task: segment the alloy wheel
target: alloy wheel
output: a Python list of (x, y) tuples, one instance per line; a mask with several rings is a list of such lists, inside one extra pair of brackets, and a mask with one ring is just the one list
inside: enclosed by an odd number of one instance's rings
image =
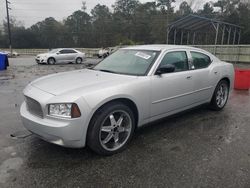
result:
[(224, 107), (225, 103), (226, 104), (228, 96), (228, 87), (227, 85), (223, 83), (223, 84), (220, 85), (217, 91), (216, 96), (216, 102), (217, 106), (221, 108)]
[(99, 140), (103, 148), (109, 151), (113, 151), (117, 150), (123, 146), (127, 141), (132, 131), (132, 121), (128, 113), (122, 110), (118, 110), (111, 113), (105, 118), (101, 126), (99, 134)]
[(51, 57), (48, 61), (49, 64), (51, 65), (55, 64), (55, 60), (52, 58)]
[(82, 63), (82, 59), (81, 58), (77, 58), (76, 61), (77, 64), (81, 64)]

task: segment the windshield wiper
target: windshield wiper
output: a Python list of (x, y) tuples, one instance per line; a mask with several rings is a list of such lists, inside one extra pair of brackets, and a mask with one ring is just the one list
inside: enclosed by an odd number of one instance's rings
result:
[(104, 72), (113, 73), (119, 74), (117, 72), (109, 70), (101, 69), (96, 69), (96, 70)]

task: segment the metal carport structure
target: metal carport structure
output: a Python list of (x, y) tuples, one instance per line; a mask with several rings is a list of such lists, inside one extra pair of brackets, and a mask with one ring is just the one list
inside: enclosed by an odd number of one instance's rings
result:
[[(190, 14), (172, 23), (167, 26), (167, 44), (169, 44), (170, 43), (169, 38), (171, 33), (173, 38), (172, 43), (175, 44), (184, 44), (185, 42), (183, 40), (185, 35), (186, 39), (186, 44), (195, 45), (196, 43), (196, 39), (197, 35), (203, 33), (207, 37), (208, 34), (211, 35), (215, 34), (214, 43), (211, 43), (215, 45), (220, 44), (222, 45), (225, 44), (230, 44), (233, 35), (233, 39), (231, 44), (240, 44), (241, 30), (243, 28), (237, 25), (217, 20)], [(179, 34), (179, 42), (177, 42), (177, 37)], [(225, 37), (227, 41), (225, 43)], [(220, 43), (219, 43), (219, 39), (221, 39)]]

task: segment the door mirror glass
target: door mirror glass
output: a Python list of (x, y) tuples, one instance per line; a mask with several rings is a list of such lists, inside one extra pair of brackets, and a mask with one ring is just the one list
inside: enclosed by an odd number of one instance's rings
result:
[(160, 75), (166, 73), (170, 73), (175, 72), (175, 66), (172, 64), (164, 64), (166, 65), (162, 65), (161, 68), (160, 66), (156, 72), (157, 75)]

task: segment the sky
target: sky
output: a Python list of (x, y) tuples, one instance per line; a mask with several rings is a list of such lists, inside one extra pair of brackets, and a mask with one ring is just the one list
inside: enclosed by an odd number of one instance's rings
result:
[[(10, 11), (10, 15), (15, 17), (17, 21), (21, 21), (25, 27), (29, 27), (39, 21), (43, 20), (47, 17), (53, 17), (59, 21), (63, 20), (65, 18), (70, 15), (75, 11), (81, 9), (82, 0), (8, 0), (11, 2), (10, 6), (12, 10)], [(111, 8), (111, 5), (117, 0), (85, 0), (87, 8), (87, 12), (91, 13), (90, 12), (93, 7), (97, 4), (101, 4), (106, 5)], [(0, 0), (0, 24), (6, 17), (6, 13), (5, 0)], [(195, 2), (193, 6), (194, 9), (200, 9), (204, 3), (210, 0), (186, 0), (189, 1), (193, 1)], [(176, 3), (174, 5), (177, 9), (182, 1), (176, 0)], [(142, 3), (155, 1), (153, 0), (139, 0)]]

